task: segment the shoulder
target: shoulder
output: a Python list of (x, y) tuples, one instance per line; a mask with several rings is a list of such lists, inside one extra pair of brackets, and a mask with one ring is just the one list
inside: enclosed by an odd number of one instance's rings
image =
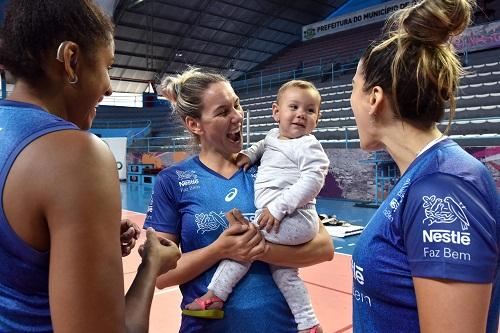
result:
[(446, 140), (443, 145), (434, 151), (426, 165), (420, 169), (412, 185), (414, 187), (423, 189), (428, 188), (433, 188), (437, 190), (448, 190), (453, 189), (460, 192), (472, 190), (483, 195), (485, 199), (491, 201), (496, 191), (496, 187), (490, 172), (484, 164), (476, 158), (468, 153), (451, 140)]
[(420, 215), (425, 216), (425, 220), (431, 224), (438, 223), (451, 223), (450, 221), (454, 219), (468, 225), (470, 221), (475, 221), (481, 224), (485, 230), (495, 231), (495, 218), (498, 202), (492, 196), (488, 189), (474, 182), (469, 181), (464, 177), (447, 173), (436, 172), (420, 178), (411, 184), (408, 191), (408, 199), (405, 211), (412, 216)]
[(45, 165), (49, 166), (53, 165), (60, 166), (76, 166), (80, 172), (85, 172), (85, 168), (99, 167), (100, 163), (111, 163), (114, 165), (114, 158), (107, 144), (96, 136), (88, 132), (80, 130), (70, 130), (57, 131), (49, 133), (38, 138), (26, 147), (26, 153), (37, 159), (39, 167)]
[(267, 133), (266, 138), (278, 138), (279, 136), (279, 129), (277, 128), (273, 128)]

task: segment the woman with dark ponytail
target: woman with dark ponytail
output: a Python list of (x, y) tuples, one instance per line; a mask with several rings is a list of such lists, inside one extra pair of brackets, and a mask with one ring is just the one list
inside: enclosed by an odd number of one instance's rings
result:
[(488, 170), (437, 128), (436, 123), (443, 119), (446, 106), (450, 109), (449, 126), (454, 116), (459, 78), (463, 72), (459, 61), (450, 42), (450, 38), (460, 34), (470, 22), (473, 5), (473, 0), (426, 0), (399, 12), (388, 21), (382, 38), (367, 49), (361, 59), (354, 77), (351, 103), (358, 127), (361, 147), (369, 151), (384, 149), (391, 155), (400, 170), (401, 178), (373, 217), (361, 236), (353, 255), (353, 330), (357, 332), (497, 332), (499, 315), (498, 310), (499, 297), (497, 288), (500, 242), (500, 202), (495, 184)]

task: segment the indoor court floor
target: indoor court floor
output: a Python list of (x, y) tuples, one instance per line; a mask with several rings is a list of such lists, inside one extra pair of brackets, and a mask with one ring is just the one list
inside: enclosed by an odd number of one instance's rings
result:
[[(333, 238), (335, 250), (335, 255), (332, 261), (309, 267), (300, 270), (300, 275), (306, 283), (314, 308), (323, 328), (325, 333), (335, 333), (352, 332), (352, 284), (351, 255), (358, 236), (350, 236), (343, 238)], [(150, 319), (150, 333), (172, 333), (177, 332), (180, 324), (181, 312), (179, 305), (181, 300), (181, 296), (178, 286), (155, 291)], [(152, 190), (151, 186), (121, 183), (123, 218), (129, 218), (140, 226), (144, 223), (145, 214)], [(354, 202), (319, 198), (317, 204), (318, 213), (323, 213), (329, 216), (335, 214), (339, 219), (360, 225), (365, 225), (376, 210), (372, 208), (364, 208), (354, 207)], [(135, 249), (132, 254), (123, 259), (125, 288), (128, 289), (134, 277), (140, 258)], [(140, 237), (139, 244), (143, 243), (145, 239), (144, 231)]]

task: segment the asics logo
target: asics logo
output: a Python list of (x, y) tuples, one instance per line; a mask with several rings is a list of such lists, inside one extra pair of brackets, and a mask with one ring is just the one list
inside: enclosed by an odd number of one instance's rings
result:
[(236, 196), (238, 192), (237, 188), (232, 188), (226, 196), (225, 199), (226, 202), (231, 202)]

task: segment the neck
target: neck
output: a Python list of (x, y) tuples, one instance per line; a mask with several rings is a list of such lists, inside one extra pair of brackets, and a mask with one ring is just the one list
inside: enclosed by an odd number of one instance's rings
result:
[(238, 169), (235, 163), (236, 154), (229, 154), (225, 155), (214, 151), (209, 151), (202, 148), (199, 157), (200, 161), (206, 166), (217, 173), (229, 179)]
[(13, 92), (8, 96), (8, 100), (28, 103), (39, 106), (47, 112), (53, 114), (67, 120), (66, 114), (63, 107), (61, 107), (61, 103), (56, 97), (62, 95), (52, 91), (53, 92), (43, 91), (40, 89), (34, 87), (26, 82), (22, 80), (18, 80), (15, 85)]
[(418, 129), (407, 123), (405, 123), (395, 131), (388, 131), (388, 134), (384, 141), (386, 150), (391, 156), (397, 164), (401, 174), (404, 174), (410, 165), (417, 157), (422, 150), (424, 148), (431, 142), (443, 136), (443, 134), (435, 127), (429, 130), (425, 131)]

